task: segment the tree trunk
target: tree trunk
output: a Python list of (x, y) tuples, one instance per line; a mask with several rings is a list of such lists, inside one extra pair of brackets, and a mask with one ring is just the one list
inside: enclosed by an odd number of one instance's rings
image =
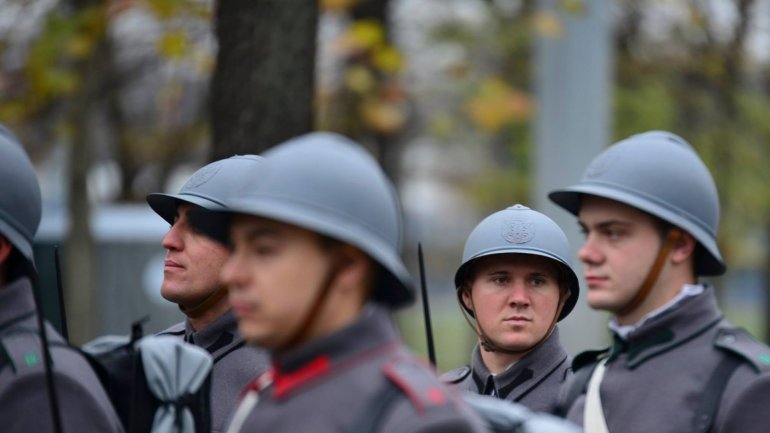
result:
[(315, 60), (318, 14), (318, 0), (227, 0), (217, 2), (215, 29), (219, 44), (216, 68), (211, 85), (211, 114), (213, 141), (213, 159), (221, 159), (235, 154), (258, 153), (291, 137), (311, 131), (313, 127)]
[[(108, 68), (111, 50), (112, 49), (105, 32), (98, 37), (97, 46), (92, 54), (77, 64), (78, 74), (83, 80), (80, 87), (69, 101), (67, 120), (73, 130), (69, 161), (69, 231), (65, 241), (63, 258), (64, 274), (65, 303), (70, 342), (79, 345), (95, 337), (99, 319), (97, 283), (98, 279), (98, 267), (93, 238), (90, 228), (90, 205), (87, 190), (87, 178), (92, 159), (89, 132), (89, 119), (104, 87), (105, 72)], [(99, 1), (83, 0), (73, 2), (76, 14), (89, 7), (98, 7)]]

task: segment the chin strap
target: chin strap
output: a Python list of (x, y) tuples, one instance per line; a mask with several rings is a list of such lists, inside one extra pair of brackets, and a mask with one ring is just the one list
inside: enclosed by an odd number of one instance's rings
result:
[(195, 319), (200, 317), (212, 307), (221, 301), (228, 293), (227, 287), (221, 286), (213, 291), (207, 298), (195, 307), (187, 308), (179, 304), (179, 309), (187, 316)]
[(287, 340), (279, 350), (284, 348), (288, 349), (293, 347), (305, 337), (311, 326), (318, 316), (318, 314), (327, 298), (327, 295), (331, 287), (333, 282), (342, 266), (338, 256), (332, 256), (332, 261), (311, 305), (297, 329)]
[(669, 229), (656, 258), (646, 278), (634, 296), (616, 315), (621, 316), (627, 315), (639, 307), (645, 300), (648, 296), (656, 282), (666, 262), (671, 250), (682, 237), (683, 235), (681, 230), (675, 227)]

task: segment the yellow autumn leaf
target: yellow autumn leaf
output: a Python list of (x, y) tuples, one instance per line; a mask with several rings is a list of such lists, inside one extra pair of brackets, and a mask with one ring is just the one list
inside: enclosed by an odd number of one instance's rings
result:
[(535, 30), (542, 36), (553, 38), (559, 38), (563, 36), (563, 26), (560, 20), (552, 12), (544, 11), (536, 12), (532, 19)]
[(531, 118), (534, 108), (533, 100), (525, 93), (514, 90), (509, 96), (506, 105), (506, 109), (511, 121), (525, 121)]
[(185, 7), (184, 2), (180, 2), (179, 0), (147, 0), (147, 3), (150, 8), (158, 17), (162, 19), (166, 19), (174, 16), (176, 12), (180, 7)]
[(373, 55), (373, 63), (376, 68), (386, 73), (392, 74), (398, 72), (402, 67), (403, 59), (399, 51), (393, 45), (383, 45), (385, 46), (380, 46), (375, 49)]
[(360, 20), (353, 23), (346, 34), (354, 44), (363, 49), (371, 49), (383, 43), (385, 39), (385, 34), (382, 25), (376, 20), (367, 19), (365, 20)]
[(18, 122), (23, 121), (28, 114), (27, 110), (24, 104), (18, 101), (13, 101), (0, 105), (0, 116), (6, 124), (14, 123)]
[(466, 111), (471, 119), (479, 128), (488, 133), (496, 132), (505, 125), (512, 122), (526, 120), (531, 116), (532, 104), (528, 96), (512, 88), (500, 78), (493, 77), (485, 80), (481, 83), (478, 93), (466, 103)]
[(158, 51), (163, 57), (171, 59), (178, 59), (184, 56), (187, 49), (187, 37), (183, 32), (177, 31), (173, 31), (163, 35), (158, 42)]
[(65, 50), (67, 54), (75, 59), (82, 59), (87, 57), (92, 53), (96, 40), (83, 34), (77, 34), (68, 39)]
[(344, 81), (347, 88), (354, 92), (361, 94), (366, 93), (372, 89), (376, 82), (376, 80), (368, 69), (362, 66), (353, 66), (346, 71)]
[(398, 105), (379, 100), (372, 99), (362, 103), (360, 107), (360, 115), (365, 125), (372, 130), (381, 133), (395, 133), (403, 127), (406, 119), (406, 115)]

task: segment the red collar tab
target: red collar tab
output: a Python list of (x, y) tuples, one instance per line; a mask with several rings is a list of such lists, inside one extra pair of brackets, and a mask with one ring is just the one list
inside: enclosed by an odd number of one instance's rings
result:
[(398, 357), (383, 366), (383, 372), (410, 400), (418, 413), (423, 413), (428, 407), (441, 406), (451, 402), (451, 397), (441, 383), (429, 373), (431, 367), (415, 359), (410, 359)]
[(331, 361), (328, 355), (322, 355), (317, 357), (299, 369), (288, 373), (282, 373), (279, 369), (275, 368), (274, 381), (275, 388), (274, 395), (277, 398), (281, 398), (294, 389), (316, 377), (328, 372), (331, 368)]
[(275, 374), (275, 369), (270, 369), (265, 372), (249, 383), (241, 392), (239, 396), (239, 400), (241, 400), (248, 394), (252, 392), (259, 393), (271, 384), (273, 383)]

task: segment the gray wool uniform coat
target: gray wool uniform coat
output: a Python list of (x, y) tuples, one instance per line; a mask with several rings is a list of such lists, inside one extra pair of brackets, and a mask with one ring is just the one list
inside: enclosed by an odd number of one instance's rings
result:
[(480, 347), (478, 343), (472, 353), (471, 365), (458, 368), (444, 373), (441, 379), (458, 387), (463, 390), (485, 395), (494, 395), (499, 398), (519, 403), (533, 411), (552, 413), (556, 408), (560, 390), (570, 372), (570, 360), (566, 351), (560, 343), (558, 328), (555, 328), (551, 335), (541, 344), (505, 371), (496, 375), (492, 375), (481, 358)]
[[(707, 288), (701, 294), (683, 299), (668, 310), (644, 323), (624, 340), (616, 336), (616, 342), (609, 350), (589, 352), (578, 355), (572, 363), (575, 373), (562, 390), (560, 405), (567, 418), (582, 425), (585, 402), (586, 378), (600, 357), (609, 356), (605, 374), (599, 388), (605, 418), (610, 433), (662, 433), (707, 431), (714, 433), (767, 433), (770, 429), (770, 348), (756, 341), (747, 333), (734, 327), (724, 319), (716, 304), (712, 288)], [(728, 365), (733, 359), (735, 367), (726, 377), (722, 394), (706, 389), (721, 364)], [(697, 409), (713, 398), (714, 410), (696, 419)], [(707, 418), (713, 412), (713, 421)]]
[[(31, 283), (27, 278), (20, 278), (0, 289), (0, 409), (0, 431), (8, 433), (53, 432), (54, 428), (40, 340)], [(65, 432), (83, 432), (116, 433), (124, 431), (107, 395), (89, 364), (79, 352), (67, 345), (53, 327), (47, 324), (46, 328), (52, 360), (55, 386), (63, 430)]]
[(212, 433), (220, 433), (224, 431), (228, 420), (238, 401), (238, 397), (249, 383), (269, 368), (269, 358), (266, 352), (245, 344), (237, 330), (237, 321), (231, 309), (200, 331), (195, 331), (191, 326), (189, 320), (177, 324), (158, 334), (178, 336), (189, 343), (194, 344), (207, 350), (213, 358), (213, 363), (211, 382), (211, 411)]
[(356, 322), (332, 334), (310, 342), (290, 352), (275, 355), (273, 359), (274, 370), (253, 383), (250, 391), (245, 394), (228, 432), (263, 432), (280, 433), (325, 432), (439, 433), (481, 432), (486, 431), (478, 417), (466, 407), (455, 391), (441, 382), (432, 368), (409, 351), (399, 340), (388, 311), (383, 307), (370, 304)]

